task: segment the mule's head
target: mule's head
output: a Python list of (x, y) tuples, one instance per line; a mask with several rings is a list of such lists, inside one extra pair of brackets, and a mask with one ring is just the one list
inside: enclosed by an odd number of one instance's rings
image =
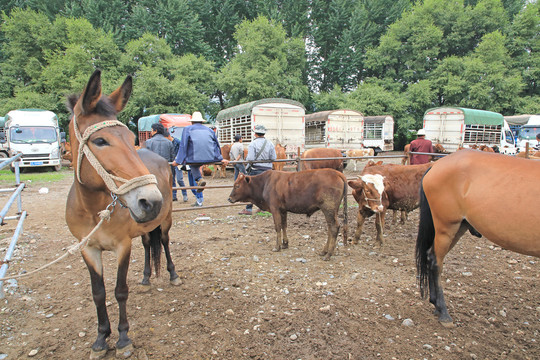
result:
[[(134, 145), (134, 135), (125, 125), (116, 122), (116, 116), (125, 106), (132, 92), (132, 79), (129, 75), (122, 85), (108, 96), (102, 95), (101, 84), (101, 72), (97, 69), (92, 75), (81, 96), (71, 96), (68, 100), (68, 108), (72, 113), (72, 117), (69, 127), (71, 148), (73, 155), (73, 163), (76, 175), (75, 182), (87, 192), (113, 192), (126, 183), (129, 184), (137, 179), (150, 178), (150, 173), (136, 152)], [(161, 210), (163, 198), (155, 182), (155, 177), (153, 181), (141, 181), (133, 189), (125, 188), (117, 193), (120, 202), (128, 208), (133, 219), (140, 223), (155, 219)], [(84, 151), (84, 147), (80, 147), (81, 143), (86, 144), (90, 153), (83, 156), (79, 153)], [(85, 139), (86, 134), (90, 135)]]
[(252, 179), (250, 176), (246, 176), (240, 172), (236, 181), (234, 182), (233, 189), (230, 194), (228, 200), (229, 202), (234, 203), (240, 201), (249, 201), (251, 197), (252, 190), (251, 189), (251, 183)]
[(383, 201), (384, 191), (384, 177), (379, 174), (369, 174), (361, 176), (358, 180), (348, 181), (349, 186), (355, 190), (357, 195), (355, 197), (361, 206), (365, 207), (377, 213), (382, 212), (384, 209)]

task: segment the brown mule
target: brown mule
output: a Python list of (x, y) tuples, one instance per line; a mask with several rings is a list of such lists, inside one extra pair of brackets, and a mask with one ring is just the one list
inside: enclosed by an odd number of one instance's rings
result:
[[(87, 236), (100, 221), (99, 213), (106, 209), (111, 210), (110, 219), (104, 222), (91, 237), (81, 251), (90, 273), (93, 298), (96, 306), (98, 319), (98, 336), (92, 347), (91, 358), (102, 358), (108, 350), (107, 338), (111, 332), (105, 301), (105, 287), (103, 277), (102, 250), (115, 251), (118, 259), (117, 280), (115, 294), (119, 307), (119, 337), (116, 347), (117, 354), (128, 356), (132, 351), (132, 343), (127, 334), (129, 329), (126, 310), (128, 294), (127, 275), (130, 257), (132, 238), (142, 236), (148, 254), (150, 239), (157, 240), (153, 253), (157, 273), (159, 264), (160, 239), (168, 253), (168, 232), (172, 223), (172, 179), (169, 165), (165, 159), (147, 150), (140, 150), (140, 157), (134, 147), (134, 134), (124, 125), (116, 120), (116, 114), (122, 110), (130, 97), (132, 89), (132, 79), (129, 75), (122, 85), (109, 96), (101, 96), (101, 72), (96, 69), (80, 97), (73, 96), (69, 98), (69, 107), (73, 114), (69, 127), (75, 177), (67, 199), (66, 210), (66, 221), (72, 234), (80, 240)], [(178, 278), (170, 261), (170, 255), (166, 255), (172, 282)], [(150, 274), (149, 255), (145, 267), (145, 281)]]
[(538, 234), (538, 180), (540, 176), (540, 163), (533, 162), (505, 155), (469, 150), (461, 150), (445, 157), (436, 162), (423, 178), (420, 189), (420, 220), (416, 248), (416, 261), (422, 297), (426, 294), (428, 286), (430, 302), (435, 305), (435, 312), (443, 325), (452, 325), (452, 319), (448, 313), (440, 281), (445, 256), (452, 249), (463, 234), (468, 230), (474, 235), (479, 237), (483, 236), (505, 249), (532, 256), (540, 257), (540, 238)]

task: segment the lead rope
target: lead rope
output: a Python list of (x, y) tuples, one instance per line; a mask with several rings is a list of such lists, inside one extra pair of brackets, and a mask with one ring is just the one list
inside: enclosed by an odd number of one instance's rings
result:
[(69, 255), (75, 254), (78, 249), (82, 250), (91, 237), (101, 226), (104, 221), (110, 219), (110, 216), (114, 210), (114, 207), (117, 201), (117, 197), (113, 195), (113, 200), (106, 208), (106, 209), (99, 212), (100, 221), (98, 223), (87, 236), (82, 239), (79, 243), (69, 246), (65, 253), (61, 256), (54, 260), (44, 265), (39, 268), (23, 274), (15, 275), (7, 277), (0, 278), (0, 281), (2, 281), (21, 278), (32, 275), (43, 270), (48, 267), (58, 262), (63, 259)]
[[(81, 135), (76, 122), (76, 117), (74, 114), (73, 118), (75, 135), (79, 143), (79, 148), (76, 172), (78, 182), (83, 184), (80, 177), (82, 157), (85, 155), (90, 163), (101, 177), (111, 192), (112, 202), (103, 210), (99, 212), (100, 221), (91, 231), (91, 232), (78, 243), (70, 246), (64, 254), (51, 262), (37, 269), (31, 271), (27, 273), (1, 278), (0, 281), (25, 277), (36, 273), (58, 262), (69, 255), (80, 249), (82, 250), (92, 236), (101, 226), (105, 220), (109, 220), (112, 213), (117, 202), (117, 195), (122, 195), (137, 187), (150, 184), (157, 184), (157, 178), (152, 174), (145, 175), (128, 180), (118, 177), (107, 172), (99, 162), (88, 146), (87, 141), (92, 134), (106, 127), (119, 126), (123, 126), (127, 128), (124, 124), (117, 120), (108, 120), (88, 127), (82, 136)], [(116, 186), (115, 180), (123, 183), (120, 187)]]

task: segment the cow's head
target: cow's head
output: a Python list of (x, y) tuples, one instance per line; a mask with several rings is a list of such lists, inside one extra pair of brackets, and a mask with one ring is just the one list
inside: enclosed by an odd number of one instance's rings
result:
[(369, 174), (361, 176), (358, 180), (348, 181), (349, 186), (355, 190), (359, 197), (355, 196), (359, 203), (359, 205), (367, 208), (377, 213), (384, 211), (383, 198), (386, 195), (384, 191), (384, 177), (379, 174)]
[(234, 203), (240, 201), (250, 201), (251, 197), (251, 187), (250, 185), (251, 181), (251, 177), (243, 174), (239, 173), (237, 180), (234, 182), (233, 189), (230, 194), (228, 200), (229, 202)]

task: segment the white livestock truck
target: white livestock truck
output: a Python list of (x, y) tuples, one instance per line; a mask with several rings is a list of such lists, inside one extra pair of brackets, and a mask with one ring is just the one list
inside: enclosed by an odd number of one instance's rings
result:
[(19, 164), (20, 168), (29, 167), (51, 167), (56, 171), (61, 170), (61, 138), (57, 115), (51, 111), (36, 109), (21, 109), (9, 111), (5, 117), (5, 129), (9, 151), (13, 155), (19, 153), (23, 154)]
[(431, 140), (434, 144), (438, 143), (444, 146), (447, 151), (452, 152), (456, 151), (459, 147), (470, 147), (473, 145), (486, 145), (491, 147), (496, 146), (500, 153), (512, 155), (516, 155), (516, 149), (512, 132), (501, 114), (489, 111), (454, 107), (440, 107), (430, 109), (425, 112), (423, 120), (423, 126), (425, 130), (427, 139)]
[(359, 149), (363, 147), (364, 133), (364, 116), (359, 112), (351, 110), (339, 109), (340, 110), (323, 111), (311, 114), (305, 116), (305, 130), (306, 138), (305, 142), (306, 149), (315, 148), (333, 148), (342, 150)]
[(286, 148), (287, 157), (291, 158), (296, 157), (298, 151), (303, 152), (305, 133), (304, 125), (305, 107), (299, 102), (287, 99), (275, 98), (267, 98), (231, 107), (220, 111), (216, 117), (216, 122), (218, 138), (221, 145), (229, 144), (233, 142), (234, 136), (238, 134), (242, 135), (244, 145), (249, 144), (254, 138), (253, 128), (257, 125), (264, 125), (267, 130), (265, 137), (275, 144), (280, 144)]
[(390, 115), (382, 115), (380, 116), (365, 116), (364, 119), (364, 142), (363, 140), (364, 147), (375, 149), (375, 154), (382, 151), (394, 151), (394, 118)]

